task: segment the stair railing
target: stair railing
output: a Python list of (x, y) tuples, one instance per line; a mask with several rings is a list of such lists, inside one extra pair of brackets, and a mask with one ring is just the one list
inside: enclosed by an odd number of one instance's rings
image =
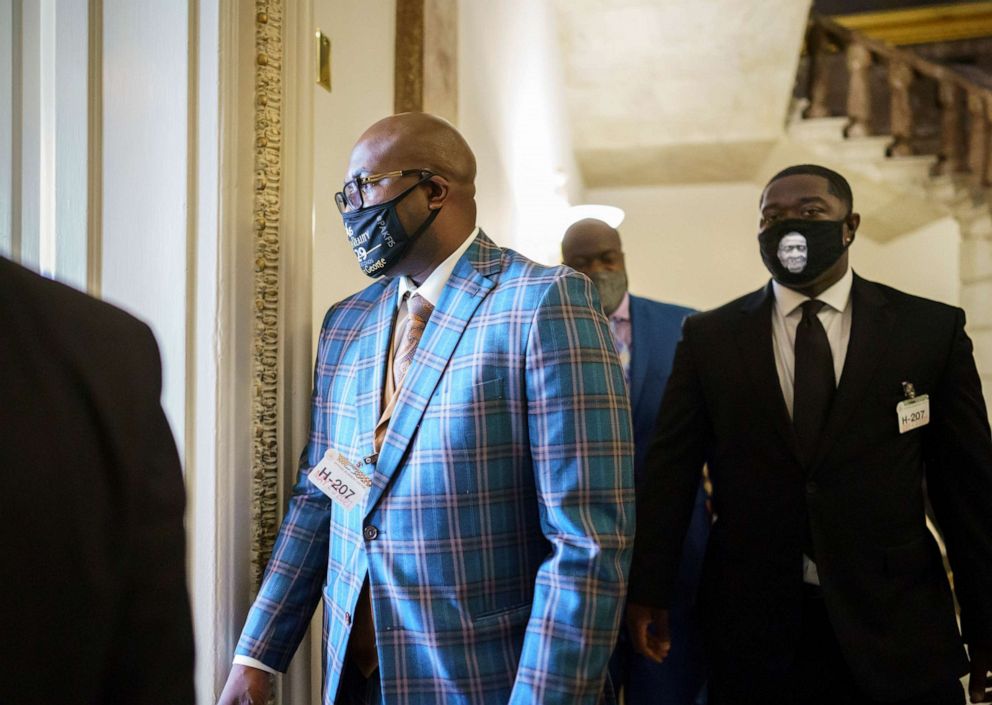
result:
[(809, 118), (831, 116), (828, 100), (830, 80), (828, 57), (837, 51), (843, 51), (848, 78), (846, 102), (847, 125), (845, 131), (846, 137), (859, 137), (871, 134), (872, 102), (871, 68), (878, 63), (886, 66), (890, 109), (890, 131), (893, 138), (886, 151), (889, 156), (913, 155), (914, 117), (910, 97), (914, 81), (923, 76), (936, 81), (940, 115), (940, 146), (934, 175), (968, 174), (974, 187), (984, 189), (992, 184), (992, 91), (961, 74), (914, 53), (871, 38), (822, 16), (813, 16), (807, 35), (807, 50), (810, 60), (807, 93), (810, 102), (803, 116)]

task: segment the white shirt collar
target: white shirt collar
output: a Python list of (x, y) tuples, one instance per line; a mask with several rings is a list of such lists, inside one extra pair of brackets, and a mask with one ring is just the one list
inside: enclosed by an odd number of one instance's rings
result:
[(448, 256), (442, 263), (437, 266), (419, 287), (408, 277), (404, 275), (399, 277), (396, 306), (400, 306), (406, 293), (413, 295), (419, 294), (434, 306), (438, 304), (442, 292), (459, 260), (465, 252), (478, 236), (480, 230), (477, 226), (466, 238), (457, 249)]
[[(843, 312), (849, 304), (853, 280), (853, 271), (850, 266), (841, 279), (815, 298), (822, 301), (838, 312)], [(810, 298), (773, 280), (772, 283), (776, 308), (781, 316), (787, 317)]]

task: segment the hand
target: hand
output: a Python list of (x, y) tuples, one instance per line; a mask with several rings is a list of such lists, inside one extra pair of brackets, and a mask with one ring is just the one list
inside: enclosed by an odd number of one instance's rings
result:
[(992, 702), (992, 691), (987, 690), (989, 672), (992, 668), (992, 648), (986, 647), (976, 647), (969, 644), (969, 652), (971, 663), (971, 668), (969, 680), (969, 695), (972, 703), (985, 703)]
[(272, 687), (272, 675), (265, 671), (252, 667), (234, 663), (217, 705), (266, 705), (270, 698)]
[(668, 610), (648, 607), (635, 604), (628, 604), (626, 612), (626, 620), (628, 631), (636, 651), (655, 662), (660, 663), (668, 656), (671, 646), (671, 640), (669, 628)]

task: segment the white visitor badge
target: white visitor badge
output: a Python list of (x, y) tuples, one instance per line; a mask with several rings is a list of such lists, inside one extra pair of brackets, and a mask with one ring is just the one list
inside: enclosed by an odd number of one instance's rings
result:
[(308, 474), (309, 480), (336, 503), (348, 510), (359, 504), (363, 504), (370, 490), (372, 482), (370, 478), (352, 462), (336, 451), (328, 449), (321, 460)]
[(926, 425), (930, 422), (930, 404), (928, 395), (924, 394), (907, 399), (897, 404), (897, 413), (900, 435), (907, 432)]

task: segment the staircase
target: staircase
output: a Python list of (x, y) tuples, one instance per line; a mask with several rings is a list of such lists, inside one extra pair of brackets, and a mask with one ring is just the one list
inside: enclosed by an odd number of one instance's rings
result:
[(787, 127), (788, 140), (825, 162), (841, 165), (862, 204), (875, 204), (873, 239), (890, 239), (950, 214), (960, 225), (961, 306), (965, 309), (987, 403), (992, 399), (992, 91), (969, 78), (913, 53), (870, 38), (822, 17), (812, 18), (806, 40), (808, 55), (806, 77), (800, 76), (800, 95), (794, 100)]

